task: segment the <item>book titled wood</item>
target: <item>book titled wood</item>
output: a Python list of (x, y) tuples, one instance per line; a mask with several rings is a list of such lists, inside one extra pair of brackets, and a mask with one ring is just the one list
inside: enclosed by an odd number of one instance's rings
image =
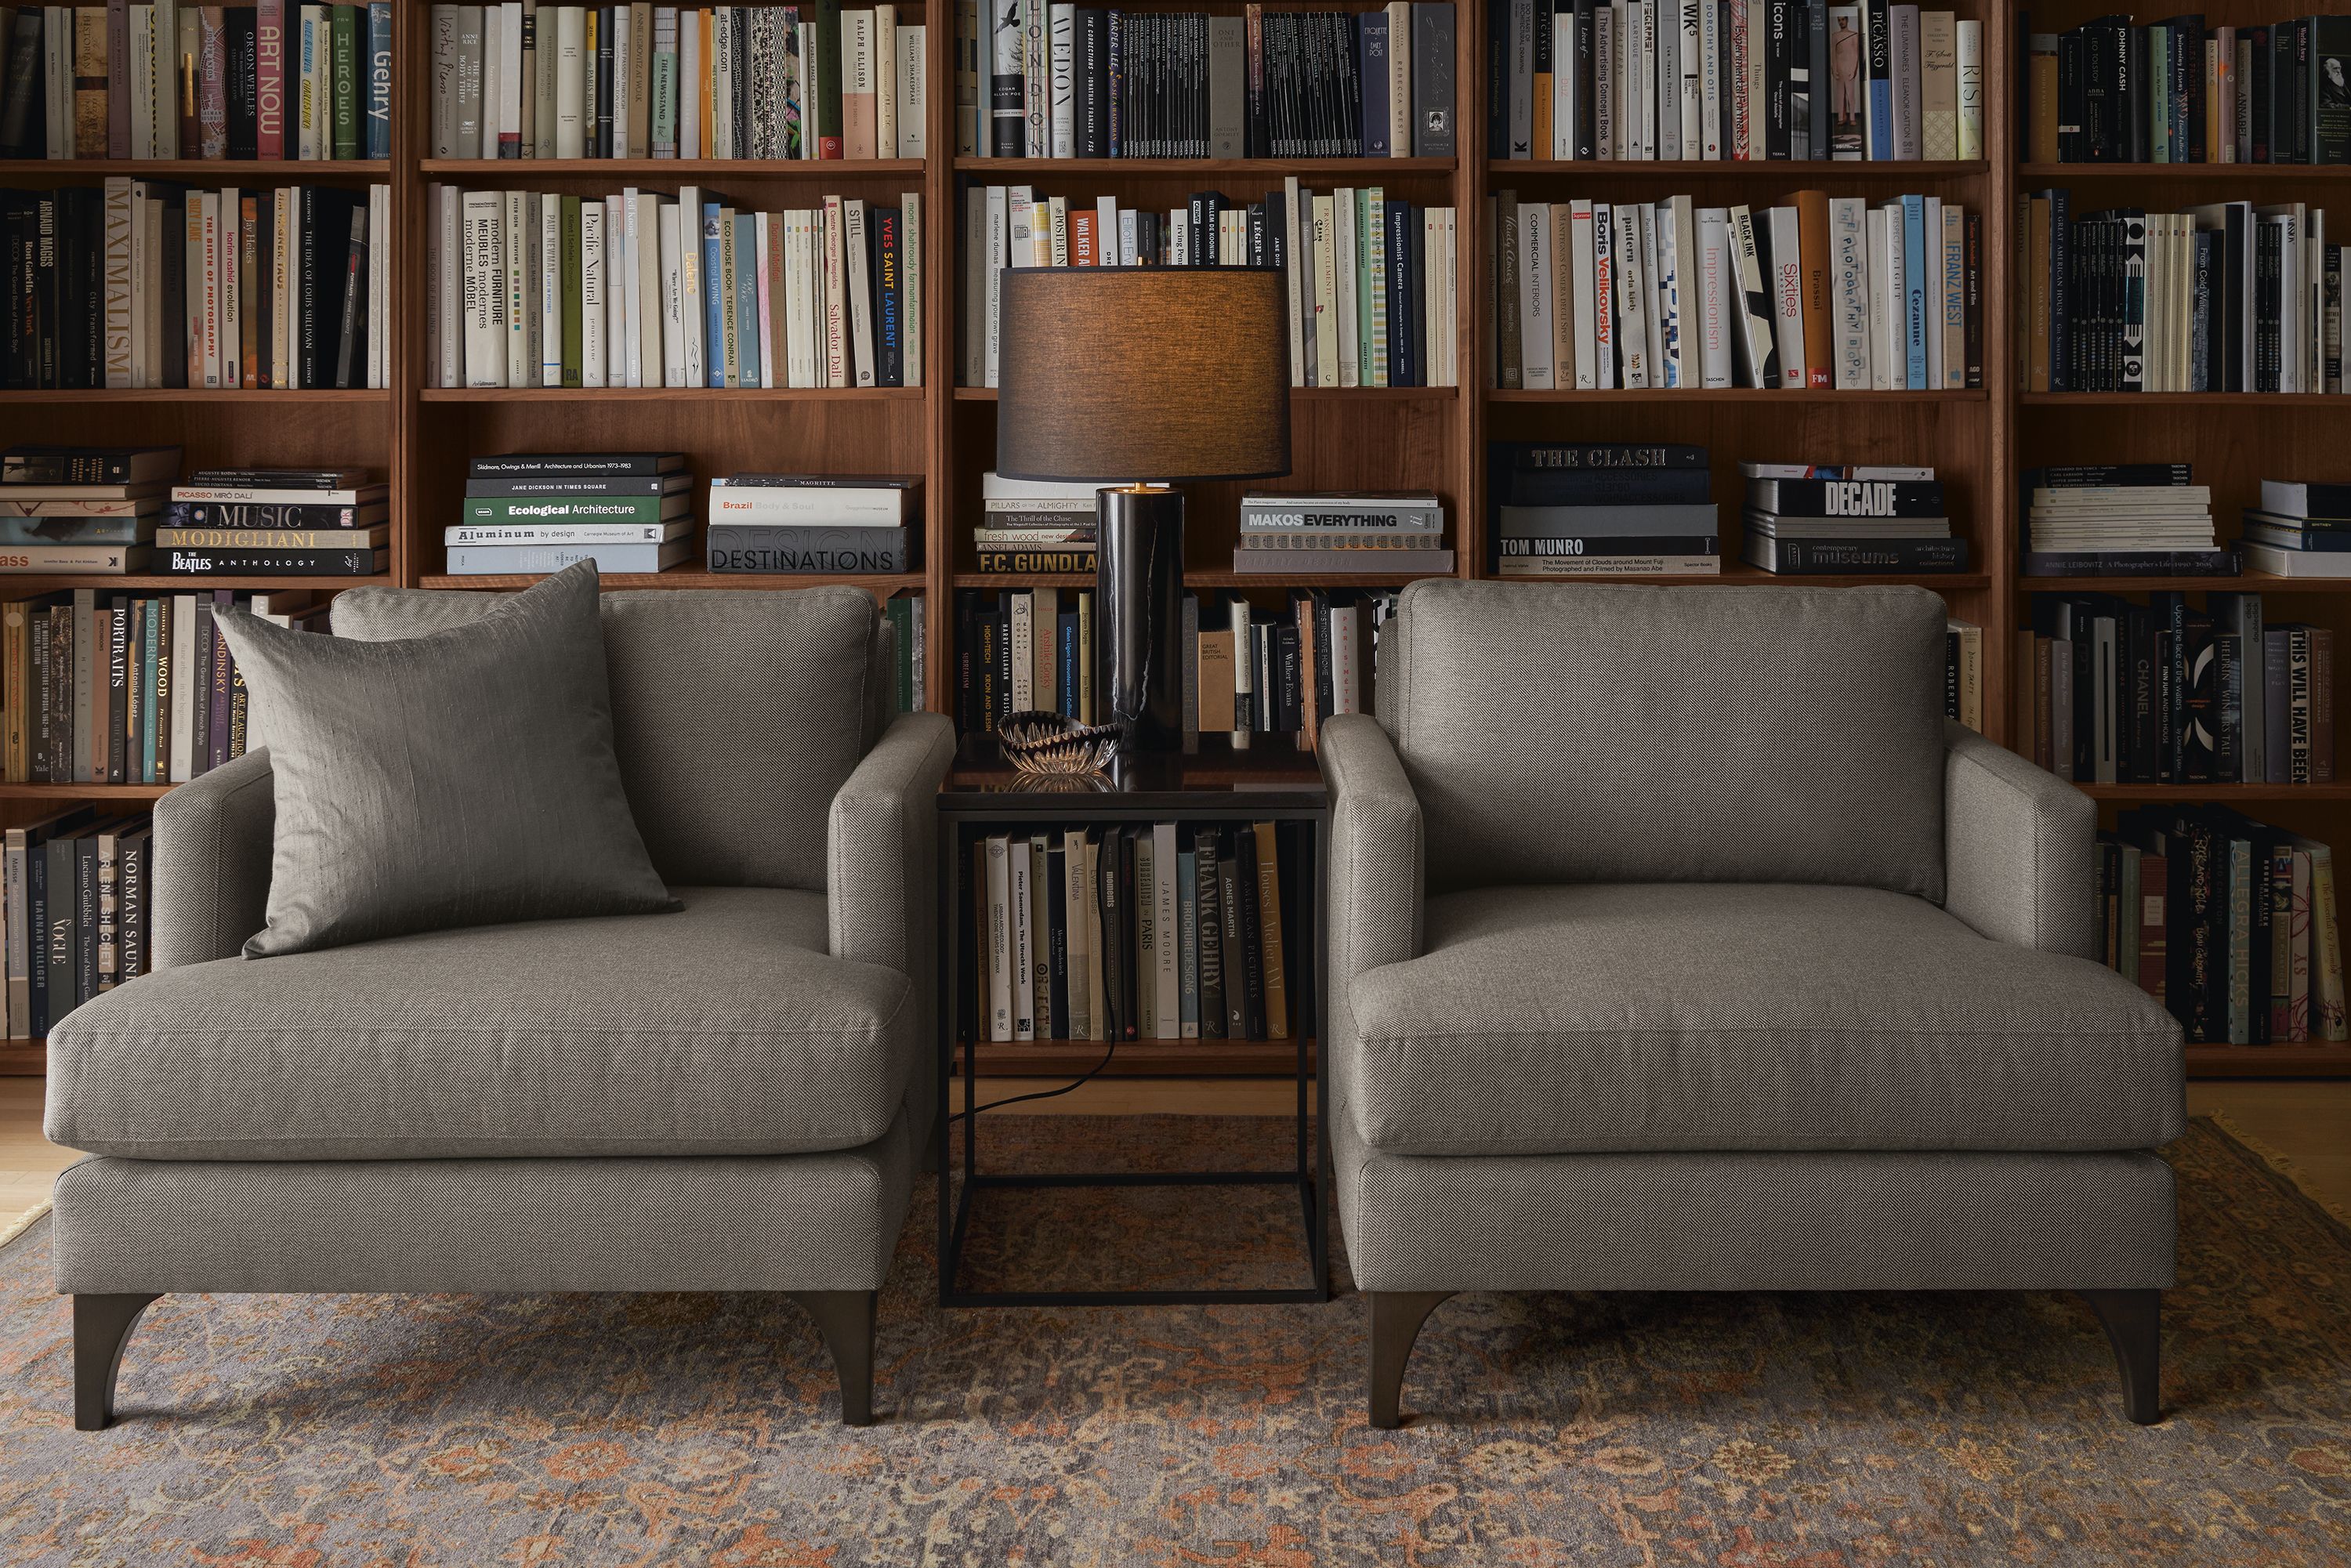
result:
[(707, 566), (712, 572), (799, 574), (818, 573), (899, 574), (915, 570), (916, 549), (914, 530), (909, 528), (861, 528), (722, 525), (715, 522), (707, 531)]

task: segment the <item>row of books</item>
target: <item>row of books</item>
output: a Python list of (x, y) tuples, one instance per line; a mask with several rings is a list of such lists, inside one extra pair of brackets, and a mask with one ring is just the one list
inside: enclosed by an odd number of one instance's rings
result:
[(1395, 201), (1378, 186), (1314, 193), (1290, 178), (1259, 202), (1238, 204), (1217, 191), (1195, 193), (1185, 205), (1162, 212), (1119, 206), (1115, 199), (1035, 195), (1029, 186), (973, 187), (965, 197), (963, 385), (997, 386), (1000, 340), (998, 275), (1006, 267), (1195, 266), (1273, 267), (1286, 275), (1292, 385), (1322, 387), (1458, 386), (1458, 251), (1455, 208)]
[(1425, 492), (1244, 493), (1238, 507), (1234, 570), (1245, 574), (1377, 572), (1392, 576), (1410, 573), (1451, 574), (1456, 558), (1447, 544), (1446, 510), (1438, 496)]
[(1708, 449), (1689, 444), (1534, 443), (1496, 441), (1488, 444), (1488, 520), (1497, 575), (1506, 578), (1719, 575), (1720, 547), (1717, 507), (1711, 498)]
[(41, 389), (175, 387), (215, 389), (382, 388), (389, 385), (391, 247), (377, 241), (389, 232), (390, 186), (377, 183), (355, 190), (320, 186), (199, 190), (167, 182), (113, 177), (98, 186), (0, 192), (0, 274), (8, 305), (0, 332), (0, 386)]
[(505, 4), (432, 5), (431, 133), (435, 157), (465, 159), (580, 158), (872, 160), (924, 157), (927, 110), (925, 27), (902, 24), (893, 3), (844, 10), (837, 0), (798, 5), (541, 5), (535, 0), (505, 0)]
[(1052, 0), (1004, 0), (987, 14), (985, 36), (977, 0), (964, 0), (957, 7), (956, 105), (959, 152), (1007, 158), (1454, 157), (1455, 7), (1448, 0), (1397, 0), (1366, 10), (1270, 11), (1252, 2), (1235, 14), (1110, 9)]
[(2243, 509), (2239, 549), (2249, 569), (2275, 575), (2296, 578), (2351, 578), (2351, 485), (2263, 480), (2261, 491), (2261, 507)]
[(2237, 575), (2239, 557), (2217, 545), (2209, 487), (2194, 484), (2192, 464), (2150, 464), (2057, 466), (2028, 470), (2021, 476), (2025, 528), (2023, 570), (2030, 577), (2086, 576)]
[(1729, 387), (1863, 390), (1953, 390), (1982, 386), (1982, 216), (1933, 196), (1907, 195), (1875, 208), (1865, 200), (1800, 190), (1788, 206), (1696, 207), (1686, 194), (1653, 203), (1525, 202), (1505, 190), (1491, 199), (1499, 385), (1505, 390)]
[(2325, 212), (2299, 203), (2257, 207), (2244, 201), (2215, 203), (2172, 214), (2124, 207), (2075, 214), (2068, 190), (2058, 187), (2021, 199), (2019, 235), (2024, 296), (2017, 321), (2019, 360), (2028, 391), (2345, 392), (2341, 319), (2344, 246), (2326, 241)]
[[(1185, 594), (1182, 601), (1183, 727), (1186, 733), (1228, 733), (1239, 744), (1255, 735), (1291, 735), (1311, 744), (1325, 716), (1374, 710), (1374, 653), (1378, 630), (1394, 612), (1394, 592), (1292, 589), (1286, 607), (1268, 614), (1238, 594)], [(1093, 716), (1094, 594), (1091, 589), (1037, 589), (995, 592), (967, 591), (959, 594), (955, 695), (957, 722), (966, 733), (991, 733), (1008, 714), (1043, 710), (1092, 723)]]
[(86, 805), (6, 830), (0, 852), (0, 950), (5, 950), (7, 1038), (20, 1040), (43, 1039), (57, 1021), (90, 998), (151, 971), (154, 865), (152, 820), (146, 813), (110, 814)]
[(7, 6), (14, 26), (0, 28), (6, 68), (0, 79), (0, 158), (103, 159), (357, 160), (390, 157), (392, 0), (356, 5), (293, 4), (273, 0), (234, 7), (169, 0), (128, 5), (112, 0), (108, 5)]
[(2101, 831), (2094, 873), (2098, 954), (2106, 966), (2137, 983), (2178, 1019), (2189, 1043), (2265, 1045), (2351, 1039), (2346, 1021), (2342, 945), (2331, 846), (2217, 807), (2149, 808), (2124, 811), (2113, 831)]
[(674, 196), (633, 188), (603, 196), (427, 187), (427, 380), (439, 387), (898, 387), (922, 384), (923, 283), (921, 194), (908, 191), (895, 206), (827, 195), (819, 208), (760, 213), (692, 185)]
[(1976, 160), (1984, 157), (1982, 22), (1886, 0), (1844, 5), (1811, 0), (1503, 0), (1490, 7), (1489, 144), (1520, 160)]
[(1309, 1022), (1297, 1013), (1311, 991), (1300, 933), (1311, 930), (1311, 876), (1301, 877), (1296, 824), (1267, 822), (1225, 825), (1165, 822), (997, 835), (975, 843), (970, 872), (972, 909), (963, 958), (971, 977), (963, 1034), (967, 1040), (1286, 1040)]
[(2351, 164), (2351, 16), (2317, 15), (2284, 17), (2272, 24), (2208, 26), (2201, 13), (2141, 25), (2126, 15), (2105, 16), (2053, 35), (2025, 31), (2026, 141), (2032, 162), (2200, 162)]
[(127, 594), (82, 588), (0, 605), (0, 703), (5, 703), (5, 773), (9, 783), (181, 784), (244, 754), (253, 743), (244, 681), (213, 622), (215, 611), (233, 604), (283, 625), (325, 630), (325, 608), (309, 594), (235, 594), (224, 591), (168, 594)]
[(2081, 782), (2172, 785), (2330, 783), (2335, 779), (2332, 629), (2321, 625), (2269, 622), (2259, 593), (2210, 593), (2200, 607), (2168, 591), (2139, 603), (2110, 595), (2037, 596), (2031, 628), (2018, 634), (2020, 748), (2060, 776)]
[(1980, 732), (1983, 730), (1985, 694), (1984, 637), (1982, 626), (1955, 618), (1946, 621), (1945, 716)]

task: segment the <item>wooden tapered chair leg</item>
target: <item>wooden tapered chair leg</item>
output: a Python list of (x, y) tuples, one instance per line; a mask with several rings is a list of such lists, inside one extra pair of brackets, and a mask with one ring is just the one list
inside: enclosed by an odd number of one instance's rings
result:
[(75, 1400), (75, 1425), (78, 1431), (104, 1430), (113, 1420), (116, 1383), (124, 1347), (140, 1315), (161, 1293), (124, 1293), (73, 1295)]
[(1374, 1428), (1393, 1429), (1400, 1425), (1399, 1405), (1402, 1379), (1418, 1333), (1430, 1312), (1455, 1292), (1444, 1291), (1365, 1291), (1371, 1313), (1370, 1424)]
[(843, 1424), (856, 1427), (872, 1424), (872, 1388), (873, 1349), (878, 1291), (789, 1291), (789, 1297), (810, 1312), (836, 1366), (841, 1389)]
[(2129, 1420), (2138, 1425), (2153, 1425), (2162, 1418), (2159, 1396), (2161, 1291), (2152, 1289), (2132, 1290), (2086, 1290), (2077, 1292), (2087, 1301), (2099, 1319), (2112, 1345), (2123, 1383), (2125, 1413)]

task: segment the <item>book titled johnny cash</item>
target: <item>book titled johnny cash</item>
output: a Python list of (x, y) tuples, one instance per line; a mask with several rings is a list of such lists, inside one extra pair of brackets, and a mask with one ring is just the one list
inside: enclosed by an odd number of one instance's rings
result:
[(714, 524), (707, 530), (707, 566), (713, 573), (772, 574), (845, 573), (897, 574), (914, 570), (914, 529), (907, 528), (833, 528)]

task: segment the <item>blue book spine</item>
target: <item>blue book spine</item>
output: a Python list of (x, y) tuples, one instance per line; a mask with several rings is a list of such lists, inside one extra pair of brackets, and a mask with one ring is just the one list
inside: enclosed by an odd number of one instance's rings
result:
[(1392, 386), (1418, 386), (1418, 367), (1412, 353), (1419, 311), (1411, 287), (1410, 250), (1412, 231), (1418, 212), (1407, 204), (1390, 200), (1384, 207), (1386, 234), (1388, 384)]
[(1384, 12), (1364, 12), (1359, 18), (1361, 65), (1362, 132), (1364, 155), (1373, 157), (1389, 157), (1388, 120), (1389, 44), (1387, 18)]
[(720, 256), (720, 205), (716, 203), (704, 204), (702, 231), (705, 346), (704, 359), (707, 368), (706, 386), (723, 389), (726, 382), (724, 356), (725, 311), (730, 305), (723, 297)]
[(1123, 122), (1124, 20), (1122, 11), (1113, 9), (1107, 15), (1107, 113), (1108, 155), (1113, 158), (1123, 156)]
[[(1907, 389), (1925, 390), (1928, 384), (1928, 354), (1927, 344), (1928, 286), (1931, 262), (1924, 234), (1925, 196), (1908, 193), (1902, 197), (1905, 253), (1905, 306)], [(1933, 276), (1939, 276), (1940, 267), (1932, 267)]]
[(391, 156), (390, 108), (392, 79), (392, 5), (389, 0), (372, 0), (368, 8), (369, 43), (369, 82), (365, 125), (364, 155), (370, 159), (387, 159)]
[(736, 306), (738, 345), (739, 385), (754, 389), (761, 385), (758, 294), (759, 273), (757, 216), (749, 214), (739, 214), (735, 217), (737, 267)]

